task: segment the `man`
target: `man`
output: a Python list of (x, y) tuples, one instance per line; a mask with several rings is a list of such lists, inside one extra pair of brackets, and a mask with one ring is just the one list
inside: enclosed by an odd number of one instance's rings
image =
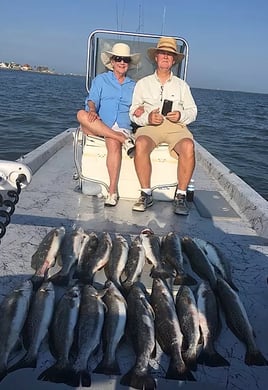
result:
[[(174, 65), (180, 62), (184, 57), (183, 53), (178, 53), (176, 39), (168, 37), (161, 37), (156, 48), (148, 48), (148, 57), (157, 64), (156, 70), (154, 74), (147, 76), (137, 82), (134, 90), (130, 112), (131, 120), (140, 126), (135, 135), (135, 155), (134, 160), (136, 172), (141, 186), (141, 194), (138, 200), (134, 205), (132, 209), (135, 211), (144, 211), (153, 204), (153, 200), (151, 186), (151, 173), (152, 169), (150, 155), (154, 148), (161, 143), (167, 143), (169, 147), (169, 151), (172, 157), (178, 159), (178, 183), (173, 204), (175, 214), (188, 215), (189, 209), (186, 200), (186, 190), (192, 176), (195, 165), (195, 156), (193, 136), (186, 126), (196, 119), (197, 112), (197, 108), (189, 87), (187, 83), (174, 75), (171, 70)], [(163, 103), (167, 98), (172, 106), (168, 113), (162, 113)], [(139, 117), (135, 117), (134, 112), (140, 106), (144, 106), (144, 113)]]

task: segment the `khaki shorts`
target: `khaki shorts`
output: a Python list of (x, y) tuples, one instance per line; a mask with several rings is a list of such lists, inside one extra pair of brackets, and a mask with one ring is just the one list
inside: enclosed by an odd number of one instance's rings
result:
[(164, 122), (158, 126), (149, 125), (142, 127), (138, 128), (135, 134), (135, 138), (142, 135), (145, 135), (151, 138), (156, 145), (157, 146), (162, 143), (168, 144), (169, 150), (170, 155), (174, 158), (178, 159), (177, 153), (173, 150), (176, 144), (182, 139), (187, 138), (193, 139), (192, 133), (188, 130), (187, 126), (179, 123), (173, 123), (164, 118)]

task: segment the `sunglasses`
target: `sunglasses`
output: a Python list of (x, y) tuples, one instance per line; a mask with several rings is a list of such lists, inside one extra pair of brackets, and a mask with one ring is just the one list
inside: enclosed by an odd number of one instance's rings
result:
[(130, 57), (114, 56), (113, 59), (115, 62), (119, 62), (123, 61), (124, 63), (129, 64), (131, 62), (131, 58)]

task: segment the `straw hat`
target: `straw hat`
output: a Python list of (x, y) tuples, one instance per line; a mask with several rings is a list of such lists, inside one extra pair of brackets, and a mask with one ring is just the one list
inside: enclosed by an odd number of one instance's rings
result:
[(162, 51), (172, 53), (174, 56), (175, 63), (177, 63), (181, 62), (184, 57), (185, 57), (184, 54), (178, 52), (177, 50), (177, 46), (176, 39), (169, 37), (161, 37), (158, 43), (156, 48), (149, 48), (147, 52), (148, 56), (152, 62), (155, 62), (155, 57), (158, 51)]
[(101, 59), (104, 66), (111, 70), (113, 70), (113, 68), (111, 62), (111, 56), (129, 57), (131, 58), (131, 62), (129, 64), (129, 69), (133, 68), (139, 63), (140, 59), (140, 53), (136, 53), (132, 54), (130, 52), (130, 48), (127, 44), (123, 43), (117, 43), (113, 46), (111, 51), (105, 51), (101, 53)]

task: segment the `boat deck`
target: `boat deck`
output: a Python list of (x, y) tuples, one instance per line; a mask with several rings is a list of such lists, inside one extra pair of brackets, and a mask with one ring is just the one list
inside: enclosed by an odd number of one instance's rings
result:
[[(155, 201), (154, 205), (143, 213), (132, 212), (133, 200), (120, 199), (116, 208), (105, 208), (101, 198), (88, 196), (76, 190), (77, 182), (72, 178), (75, 171), (71, 129), (26, 156), (25, 161), (35, 173), (29, 186), (22, 191), (19, 202), (8, 226), (6, 234), (1, 241), (0, 296), (6, 295), (23, 280), (33, 274), (30, 264), (32, 255), (47, 232), (53, 228), (63, 225), (67, 229), (80, 226), (89, 231), (129, 234), (135, 236), (145, 227), (149, 227), (160, 236), (171, 231), (177, 232), (182, 236), (187, 235), (209, 241), (218, 247), (232, 264), (234, 282), (239, 289), (239, 295), (246, 308), (251, 323), (255, 331), (257, 344), (266, 358), (268, 358), (268, 338), (267, 334), (268, 312), (268, 292), (267, 279), (268, 273), (267, 223), (267, 212), (256, 218), (243, 214), (233, 200), (236, 195), (231, 195), (221, 187), (218, 179), (211, 176), (211, 169), (202, 160), (204, 155), (201, 148), (197, 149), (198, 162), (194, 175), (196, 190), (190, 213), (187, 217), (175, 215), (172, 210), (172, 202)], [(158, 388), (172, 389), (179, 388), (185, 389), (266, 389), (268, 380), (268, 367), (247, 366), (244, 362), (245, 348), (233, 335), (223, 321), (223, 328), (217, 344), (217, 350), (231, 363), (229, 368), (211, 368), (200, 365), (194, 374), (197, 382), (183, 382), (158, 380)], [(26, 369), (15, 372), (7, 376), (0, 384), (1, 389), (9, 388), (20, 380), (20, 389), (67, 389), (68, 386), (36, 381), (39, 372), (49, 365), (49, 358), (41, 353), (37, 370)], [(93, 374), (93, 389), (126, 389), (118, 383), (120, 378), (109, 377)], [(149, 281), (145, 271), (145, 283), (150, 289)], [(258, 234), (251, 226), (257, 226)], [(253, 198), (257, 194), (252, 190)], [(258, 197), (254, 199), (262, 204)], [(42, 165), (49, 156), (49, 161)]]

